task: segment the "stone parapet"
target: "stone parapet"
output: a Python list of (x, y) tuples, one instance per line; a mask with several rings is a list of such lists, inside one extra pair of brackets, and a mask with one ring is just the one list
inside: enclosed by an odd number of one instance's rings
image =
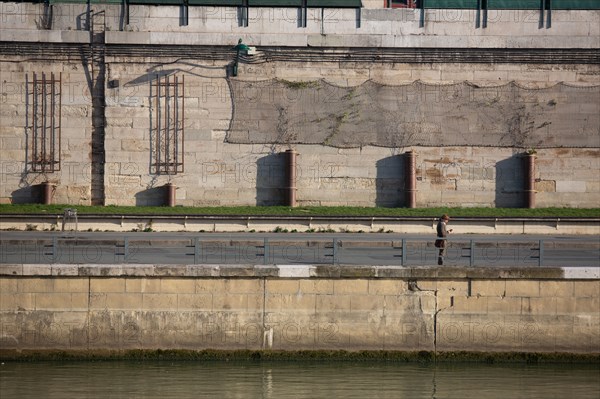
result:
[(187, 24), (181, 19), (179, 6), (160, 6), (130, 5), (126, 24), (121, 5), (95, 4), (93, 14), (88, 11), (85, 4), (52, 4), (52, 16), (44, 28), (41, 22), (45, 13), (43, 4), (18, 3), (3, 2), (0, 6), (3, 27), (0, 31), (0, 41), (32, 41), (65, 42), (82, 40), (81, 34), (87, 34), (88, 16), (96, 29), (99, 24), (106, 26), (106, 43), (137, 44), (234, 45), (240, 36), (253, 46), (393, 47), (508, 48), (597, 48), (600, 43), (600, 10), (580, 10), (576, 11), (554, 10), (552, 14), (552, 24), (541, 29), (537, 14), (529, 10), (499, 10), (492, 12), (486, 26), (476, 28), (476, 10), (426, 10), (422, 16), (419, 9), (364, 9), (359, 13), (354, 9), (332, 9), (308, 8), (306, 27), (301, 27), (297, 10), (292, 8), (251, 7), (247, 27), (240, 23), (238, 12), (236, 7), (190, 7)]
[(3, 263), (0, 267), (0, 276), (43, 277), (108, 277), (112, 278), (125, 277), (137, 277), (158, 278), (171, 277), (194, 278), (233, 278), (237, 277), (252, 278), (315, 278), (320, 279), (324, 278), (343, 279), (349, 278), (390, 279), (467, 279), (490, 280), (496, 279), (507, 280), (591, 280), (600, 279), (600, 269), (593, 267), (432, 267), (427, 266), (419, 267), (390, 266), (320, 265), (297, 264), (293, 265), (270, 265), (238, 264), (234, 265), (204, 264), (175, 265), (171, 264), (17, 264)]

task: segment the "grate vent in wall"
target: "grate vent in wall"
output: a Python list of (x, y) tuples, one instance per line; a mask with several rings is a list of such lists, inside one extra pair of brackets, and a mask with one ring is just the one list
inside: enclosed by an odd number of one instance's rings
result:
[(61, 97), (62, 75), (56, 76), (52, 72), (49, 77), (46, 73), (39, 74), (33, 73), (31, 78), (26, 76), (27, 97), (26, 104), (27, 115), (26, 132), (27, 139), (26, 150), (26, 155), (29, 173), (52, 173), (60, 170), (61, 160), (60, 150), (61, 146)]
[(151, 126), (151, 173), (171, 175), (184, 172), (184, 119), (185, 113), (184, 76), (157, 76), (155, 80), (151, 82), (151, 91), (154, 104), (152, 105)]

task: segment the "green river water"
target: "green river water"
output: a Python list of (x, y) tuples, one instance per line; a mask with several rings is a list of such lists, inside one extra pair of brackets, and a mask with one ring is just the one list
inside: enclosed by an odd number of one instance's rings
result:
[(526, 364), (438, 363), (347, 362), (237, 361), (109, 361), (97, 362), (77, 361), (73, 362), (3, 362), (0, 367), (0, 398), (192, 398), (357, 398), (423, 398), (490, 399), (539, 398), (600, 399), (600, 364), (552, 364), (530, 365)]

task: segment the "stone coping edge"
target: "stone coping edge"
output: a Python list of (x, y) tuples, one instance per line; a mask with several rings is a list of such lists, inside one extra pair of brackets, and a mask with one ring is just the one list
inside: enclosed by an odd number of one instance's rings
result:
[(204, 349), (200, 350), (178, 349), (135, 349), (123, 350), (105, 349), (83, 350), (24, 350), (0, 349), (0, 360), (5, 361), (70, 361), (127, 360), (160, 361), (166, 360), (189, 361), (307, 361), (371, 361), (432, 363), (437, 362), (475, 362), (496, 363), (525, 363), (529, 364), (546, 363), (581, 363), (598, 364), (600, 360), (600, 353), (542, 352), (468, 352), (461, 351), (451, 352), (416, 351), (412, 352), (376, 350), (360, 350), (354, 351), (338, 350), (224, 350)]
[[(307, 222), (314, 221), (388, 221), (421, 222), (435, 222), (439, 221), (439, 216), (387, 216), (383, 215), (371, 216), (325, 215), (313, 215), (309, 216), (299, 215), (218, 215), (194, 214), (113, 214), (91, 213), (79, 213), (78, 219), (100, 220), (104, 222), (108, 219), (121, 220), (131, 220), (150, 219), (179, 221), (183, 219), (191, 220), (226, 221), (303, 221)], [(600, 217), (544, 216), (526, 217), (503, 216), (453, 216), (451, 221), (456, 222), (558, 222), (591, 223), (600, 224)], [(1, 213), (0, 219), (33, 219), (37, 221), (42, 220), (62, 220), (65, 215), (54, 213), (28, 213), (24, 214), (10, 213)]]
[(354, 279), (358, 278), (379, 279), (537, 279), (596, 280), (600, 279), (600, 268), (596, 267), (445, 267), (432, 266), (414, 267), (390, 266), (322, 265), (299, 264), (295, 265), (261, 265), (243, 264), (239, 265), (195, 264), (168, 265), (158, 264), (1, 264), (0, 269), (0, 276), (47, 277), (152, 277), (207, 278), (284, 278), (288, 279), (303, 278)]

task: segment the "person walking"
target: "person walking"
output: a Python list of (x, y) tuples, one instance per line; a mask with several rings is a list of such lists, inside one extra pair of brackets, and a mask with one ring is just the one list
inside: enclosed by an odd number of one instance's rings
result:
[(439, 248), (438, 255), (438, 265), (443, 265), (444, 259), (445, 254), (446, 256), (447, 239), (448, 233), (452, 232), (452, 229), (447, 230), (447, 225), (449, 221), (449, 216), (445, 213), (439, 220), (436, 228), (437, 232), (437, 238), (435, 242), (435, 247)]

